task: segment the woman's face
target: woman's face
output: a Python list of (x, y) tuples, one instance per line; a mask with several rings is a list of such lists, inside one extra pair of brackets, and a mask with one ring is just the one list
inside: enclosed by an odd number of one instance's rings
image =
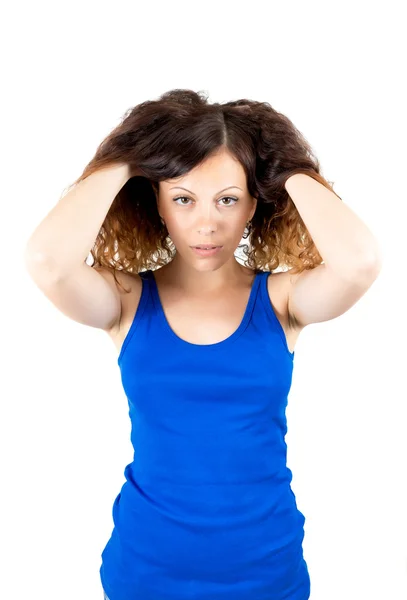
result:
[[(257, 200), (248, 194), (246, 176), (242, 166), (227, 150), (222, 150), (182, 177), (160, 182), (157, 200), (158, 212), (165, 223), (170, 237), (176, 248), (178, 257), (199, 269), (216, 268), (233, 258), (236, 249), (241, 241), (247, 222), (252, 218), (257, 206)], [(203, 257), (197, 254), (191, 246), (213, 244), (223, 247), (215, 255)]]

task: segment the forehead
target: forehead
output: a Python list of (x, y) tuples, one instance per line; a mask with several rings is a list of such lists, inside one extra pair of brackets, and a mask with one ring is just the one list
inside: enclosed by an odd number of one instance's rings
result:
[(182, 176), (170, 179), (160, 182), (160, 185), (164, 191), (169, 191), (171, 187), (180, 186), (186, 188), (196, 193), (201, 191), (217, 193), (218, 191), (230, 186), (237, 186), (244, 190), (246, 189), (246, 174), (241, 164), (235, 159), (227, 155), (223, 154), (211, 157), (206, 160)]

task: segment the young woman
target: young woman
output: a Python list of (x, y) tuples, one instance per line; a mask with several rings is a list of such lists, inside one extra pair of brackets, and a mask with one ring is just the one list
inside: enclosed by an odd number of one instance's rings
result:
[[(116, 345), (124, 390), (128, 398), (134, 459), (124, 470), (126, 480), (113, 504), (114, 529), (103, 551), (100, 575), (105, 597), (111, 600), (307, 600), (310, 595), (310, 579), (302, 548), (305, 520), (290, 485), (292, 474), (286, 463), (286, 406), (292, 378), (296, 339), (306, 325), (336, 318), (353, 306), (369, 288), (380, 271), (380, 255), (376, 240), (363, 222), (347, 207), (320, 173), (320, 166), (307, 141), (287, 118), (266, 103), (246, 100), (211, 105), (203, 95), (189, 90), (174, 90), (134, 107), (101, 145), (72, 190), (61, 199), (33, 233), (27, 245), (27, 267), (35, 282), (58, 308), (75, 321), (105, 330)], [(241, 265), (234, 252), (242, 247), (247, 260)], [(90, 247), (94, 263), (86, 264)], [(249, 245), (239, 243), (250, 235)]]

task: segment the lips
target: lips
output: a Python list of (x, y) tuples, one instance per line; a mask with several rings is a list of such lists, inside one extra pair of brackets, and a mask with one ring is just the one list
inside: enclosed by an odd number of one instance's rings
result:
[(223, 246), (218, 246), (210, 245), (207, 250), (205, 247), (197, 247), (192, 246), (191, 249), (195, 251), (195, 254), (201, 257), (210, 257), (215, 255), (221, 252)]
[(203, 249), (211, 249), (221, 247), (220, 245), (216, 246), (217, 245), (199, 245), (197, 246), (193, 246), (194, 248)]

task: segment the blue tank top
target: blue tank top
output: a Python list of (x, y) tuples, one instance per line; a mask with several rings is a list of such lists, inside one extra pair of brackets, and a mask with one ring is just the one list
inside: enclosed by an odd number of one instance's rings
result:
[(310, 580), (302, 546), (305, 518), (299, 510), (291, 487), (292, 473), (286, 463), (286, 405), (292, 379), (294, 352), (289, 351), (284, 331), (273, 309), (267, 290), (268, 272), (256, 272), (243, 318), (238, 328), (226, 340), (206, 345), (193, 344), (181, 339), (170, 327), (161, 304), (153, 270), (141, 272), (142, 291), (137, 310), (118, 357), (122, 383), (128, 402), (134, 458), (124, 469), (125, 482), (113, 503), (113, 531), (101, 555), (100, 576), (103, 588), (109, 600), (307, 600), (310, 595)]

